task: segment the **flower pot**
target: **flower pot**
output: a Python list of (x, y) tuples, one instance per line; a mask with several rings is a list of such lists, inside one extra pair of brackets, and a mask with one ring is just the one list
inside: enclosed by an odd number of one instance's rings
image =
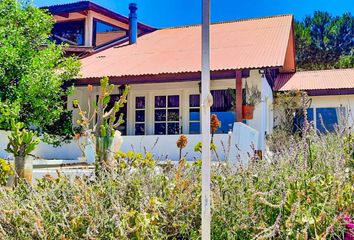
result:
[(251, 120), (253, 119), (253, 115), (255, 108), (255, 106), (251, 105), (243, 105), (242, 108), (242, 113), (243, 119), (247, 120)]
[[(19, 178), (23, 178), (27, 180), (28, 182), (28, 183), (32, 184), (33, 165), (33, 161), (32, 157), (26, 156), (27, 157), (19, 156), (15, 156), (15, 170)], [(18, 180), (16, 178), (15, 180), (15, 184), (17, 184)]]

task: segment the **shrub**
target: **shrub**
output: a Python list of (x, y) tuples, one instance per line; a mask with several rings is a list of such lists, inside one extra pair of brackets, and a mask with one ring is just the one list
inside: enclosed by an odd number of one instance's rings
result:
[[(62, 176), (58, 178), (47, 177), (39, 181), (38, 185), (31, 187), (23, 184), (11, 191), (0, 189), (0, 239), (200, 239), (201, 209), (201, 161), (190, 163), (183, 160), (177, 164), (167, 163), (157, 165), (149, 153), (117, 153), (115, 165), (99, 178), (78, 178), (70, 180)], [(236, 168), (221, 164), (212, 166), (212, 239), (343, 239), (348, 223), (343, 219), (353, 218), (354, 210), (354, 176), (350, 156), (345, 149), (347, 142), (341, 134), (317, 135), (308, 130), (308, 133), (297, 139), (290, 137), (290, 147), (282, 148), (274, 153), (272, 161), (252, 161), (247, 165)]]

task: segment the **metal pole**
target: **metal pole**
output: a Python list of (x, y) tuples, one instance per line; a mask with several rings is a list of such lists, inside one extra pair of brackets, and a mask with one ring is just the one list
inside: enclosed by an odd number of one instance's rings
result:
[(202, 0), (202, 76), (201, 83), (202, 87), (201, 96), (202, 94), (201, 101), (202, 101), (201, 108), (202, 138), (202, 217), (202, 240), (210, 240), (211, 236), (210, 228), (211, 218), (210, 203), (211, 193), (210, 187), (211, 183), (210, 176), (210, 143), (211, 139), (210, 132), (210, 107), (212, 104), (212, 98), (210, 92), (210, 0)]

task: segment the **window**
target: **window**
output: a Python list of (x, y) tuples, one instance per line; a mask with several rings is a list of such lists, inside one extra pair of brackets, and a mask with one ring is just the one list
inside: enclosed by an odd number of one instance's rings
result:
[(94, 22), (93, 46), (98, 46), (123, 38), (127, 36), (127, 30), (118, 27), (102, 21), (95, 19)]
[(339, 119), (344, 116), (345, 118), (345, 112), (343, 107), (339, 107), (341, 108), (316, 108), (316, 127), (319, 131), (323, 133), (327, 131), (332, 132), (335, 130), (335, 126), (339, 124)]
[[(299, 110), (297, 111), (296, 112), (293, 121), (293, 131), (295, 132), (303, 130), (304, 124), (305, 119), (303, 110)], [(314, 122), (314, 109), (312, 108), (308, 108), (307, 111), (307, 120), (310, 124), (310, 122)]]
[(190, 95), (189, 98), (189, 133), (192, 134), (199, 134), (200, 132), (200, 95)]
[(169, 96), (155, 96), (155, 100), (154, 125), (154, 133), (157, 135), (162, 135), (169, 134), (174, 135), (180, 133), (180, 125), (179, 120), (180, 122), (179, 103), (179, 95), (171, 95)]
[(85, 23), (83, 19), (79, 21), (60, 22), (55, 24), (52, 30), (52, 35), (51, 40), (56, 42), (57, 43), (67, 43), (70, 45), (76, 46), (80, 46), (84, 45), (84, 29)]
[[(233, 109), (233, 99), (232, 95), (229, 91), (235, 91), (231, 89), (229, 90), (212, 90), (211, 93), (213, 97), (213, 104), (211, 108), (211, 114), (216, 114), (220, 122), (220, 127), (216, 133), (227, 133), (233, 128), (233, 124), (235, 120), (235, 113)], [(189, 130), (190, 134), (200, 134), (200, 95), (190, 95), (189, 102)]]
[[(323, 133), (328, 132), (326, 131), (332, 132), (335, 130), (335, 126), (338, 125), (341, 119), (346, 116), (345, 109), (346, 108), (341, 107), (337, 108), (333, 107), (329, 108), (308, 108), (307, 111), (307, 118), (308, 122), (312, 122), (315, 126), (314, 126), (319, 132)], [(295, 115), (294, 120), (294, 131), (298, 131), (302, 129), (303, 128), (304, 120), (304, 115), (302, 110), (298, 110)]]
[(144, 135), (145, 133), (145, 97), (136, 97), (135, 108), (135, 135)]

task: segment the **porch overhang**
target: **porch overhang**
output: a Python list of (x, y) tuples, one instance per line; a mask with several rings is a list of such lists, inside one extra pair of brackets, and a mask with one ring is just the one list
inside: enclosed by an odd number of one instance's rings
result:
[[(150, 75), (124, 76), (108, 76), (110, 80), (110, 83), (118, 85), (129, 84), (136, 84), (159, 83), (179, 82), (188, 81), (201, 81), (201, 71), (197, 72), (173, 73)], [(236, 79), (236, 70), (221, 70), (219, 71), (211, 71), (211, 80), (228, 79)], [(80, 78), (74, 80), (75, 86), (84, 86), (89, 84), (95, 86), (99, 86), (101, 78)], [(251, 69), (241, 69), (242, 77), (245, 78), (249, 77)]]

